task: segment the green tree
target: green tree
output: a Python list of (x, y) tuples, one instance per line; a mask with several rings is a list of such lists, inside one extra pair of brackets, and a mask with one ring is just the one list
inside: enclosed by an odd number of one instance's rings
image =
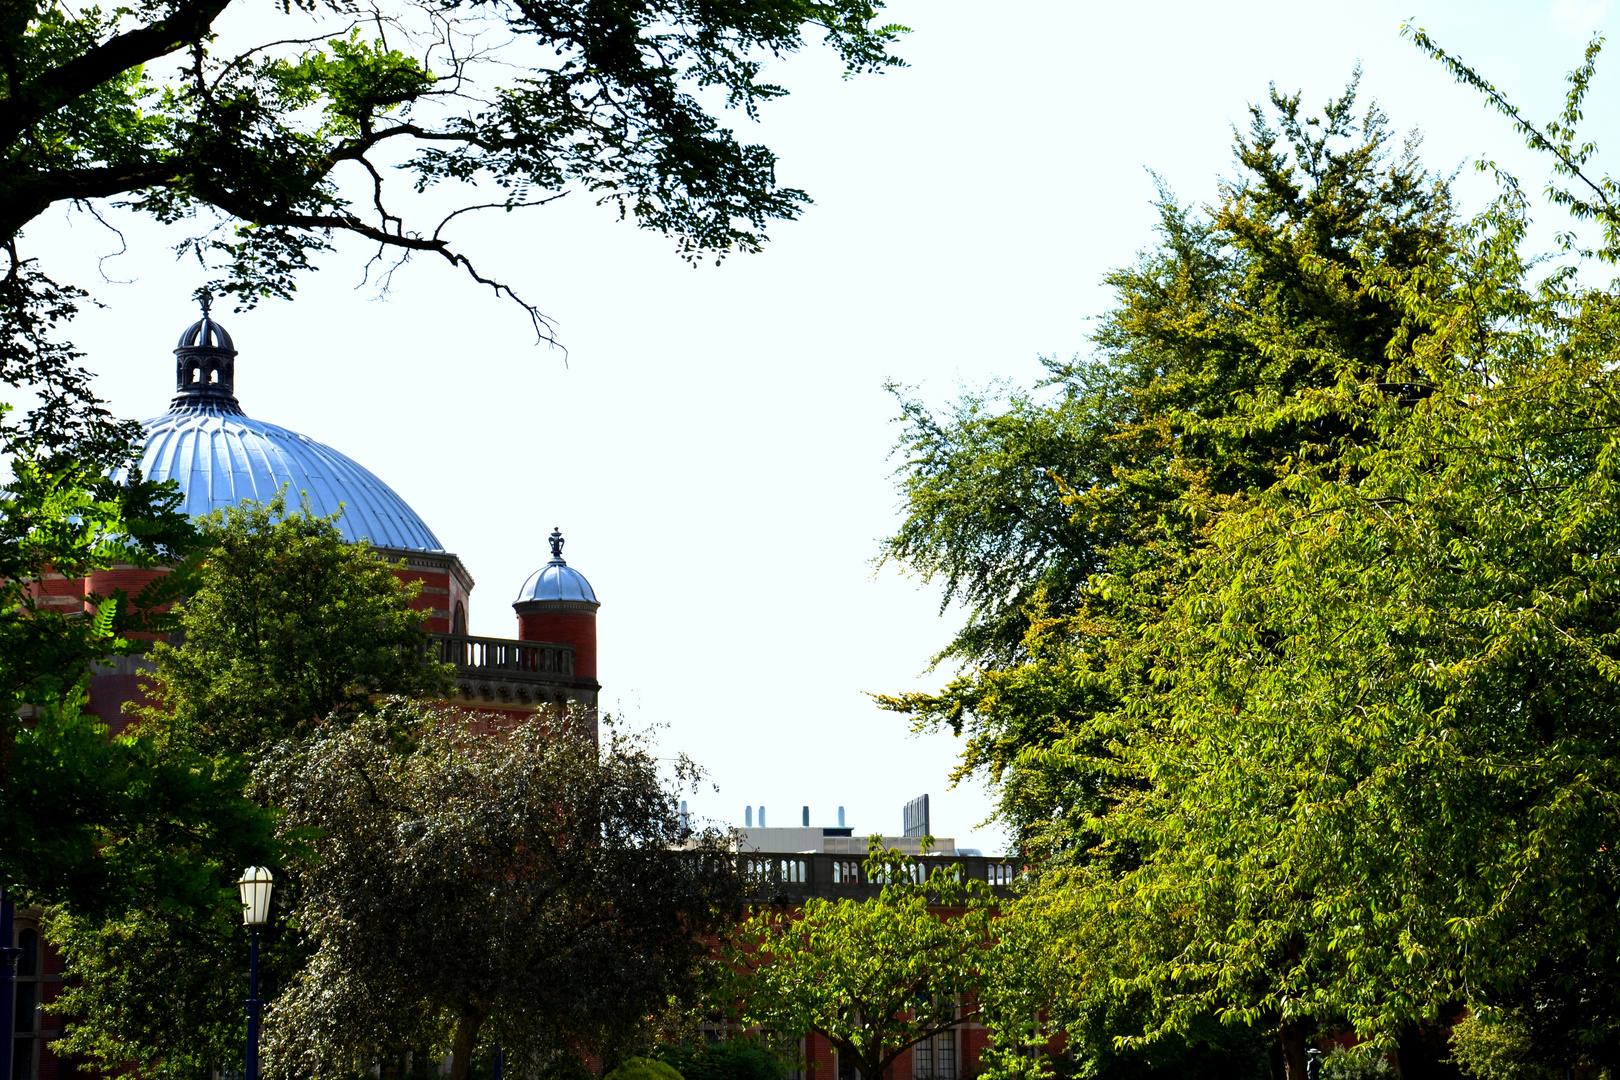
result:
[[(10, 480), (0, 487), (0, 784), (5, 780), (23, 708), (59, 705), (84, 681), (93, 662), (109, 655), (128, 654), (141, 648), (131, 633), (163, 628), (167, 621), (155, 610), (185, 588), (186, 576), (158, 584), (133, 599), (126, 594), (87, 597), (84, 605), (52, 603), (48, 581), (79, 579), (121, 563), (142, 566), (183, 561), (198, 541), (189, 521), (177, 511), (178, 499), (173, 489), (136, 478), (123, 483), (109, 476), (105, 462), (86, 460), (73, 451), (49, 453), (30, 437), (0, 428), (0, 452), (9, 455)], [(0, 405), (0, 426), (7, 409)]]
[(149, 653), (155, 667), (147, 692), (152, 702), (136, 711), (142, 723), (177, 744), (255, 757), (282, 740), (307, 738), (319, 725), (352, 720), (380, 695), (441, 696), (450, 688), (451, 669), (430, 660), (430, 640), (422, 626), (423, 614), (410, 606), (421, 585), (403, 582), (363, 543), (347, 543), (333, 518), (318, 517), (307, 508), (288, 512), (283, 495), (266, 504), (247, 503), (217, 511), (198, 523), (208, 551), (199, 571), (200, 586), (182, 609), (180, 645), (159, 643)]
[(782, 1080), (786, 1072), (782, 1059), (760, 1040), (732, 1033), (731, 1037), (711, 1041), (701, 1038), (659, 1049), (658, 1057), (676, 1069), (685, 1080)]
[[(110, 740), (106, 726), (81, 712), (91, 666), (106, 657), (140, 651), (139, 633), (161, 632), (173, 624), (162, 608), (183, 593), (191, 580), (186, 561), (198, 540), (171, 487), (112, 473), (121, 455), (118, 432), (83, 386), (46, 356), (24, 370), (9, 367), (0, 348), (0, 381), (56, 380), (35, 412), (14, 426), (0, 405), (0, 452), (11, 475), (0, 488), (0, 883), (11, 899), (101, 916), (132, 904), (192, 905), (218, 900), (224, 868), (246, 859), (266, 859), (274, 849), (267, 817), (243, 795), (248, 775), (241, 763), (188, 751), (165, 752), (149, 737), (132, 735)], [(51, 588), (117, 565), (150, 566), (178, 562), (181, 570), (130, 597), (120, 589), (109, 596), (48, 595)]]
[(41, 905), (56, 905), (85, 917), (107, 917), (143, 904), (186, 908), (217, 903), (243, 860), (271, 861), (279, 847), (272, 838), (270, 817), (246, 796), (248, 771), (239, 760), (164, 749), (153, 738), (131, 735), (110, 738), (106, 724), (80, 713), (83, 691), (75, 686), (63, 701), (44, 710), (20, 733), (14, 745), (0, 816), (0, 848), (10, 899)]
[[(808, 196), (777, 182), (771, 150), (739, 139), (700, 95), (748, 119), (787, 90), (762, 78), (766, 61), (818, 42), (834, 50), (850, 74), (897, 65), (888, 50), (904, 28), (872, 25), (882, 5), (871, 0), (654, 0), (531, 0), (503, 7), (467, 0), (435, 5), (392, 1), (362, 13), (334, 0), (292, 1), (253, 37), (221, 26), (253, 6), (230, 0), (149, 0), (109, 9), (18, 0), (0, 16), (0, 239), (14, 293), (0, 310), (0, 328), (23, 325), (51, 308), (46, 295), (83, 295), (50, 281), (22, 252), (24, 227), (56, 204), (94, 207), (109, 198), (166, 224), (197, 223), (181, 246), (210, 262), (220, 277), (210, 285), (246, 304), (291, 293), (296, 275), (343, 233), (376, 245), (381, 257), (439, 256), (503, 296), (517, 297), (507, 286), (482, 274), (451, 240), (457, 218), (471, 210), (532, 208), (574, 190), (673, 238), (687, 258), (759, 249), (769, 222), (796, 217)], [(452, 209), (421, 195), (429, 188), (452, 191)], [(537, 307), (523, 303), (544, 337), (550, 332)], [(359, 201), (345, 192), (358, 178), (368, 194)]]
[[(239, 763), (237, 786), (246, 785), (246, 769), (279, 742), (306, 740), (323, 727), (353, 723), (379, 694), (441, 694), (449, 685), (447, 669), (431, 661), (421, 613), (409, 607), (417, 586), (405, 584), (363, 544), (347, 543), (332, 519), (286, 509), (280, 498), (264, 505), (246, 504), (219, 512), (199, 522), (206, 548), (195, 575), (199, 585), (178, 614), (179, 643), (153, 646), (150, 702), (136, 711), (135, 732), (179, 763), (204, 754)], [(65, 955), (75, 979), (59, 1006), (75, 1018), (62, 1047), (108, 1068), (173, 1079), (201, 1077), (241, 1055), (242, 934), (234, 900), (221, 893), (212, 904), (179, 905), (152, 902), (101, 915), (66, 911), (48, 926), (48, 937)], [(264, 931), (266, 985), (284, 984), (307, 960), (311, 947), (298, 929), (279, 919)], [(296, 897), (300, 879), (283, 875), (281, 897)], [(238, 871), (251, 860), (239, 856), (224, 869)]]
[(290, 917), (315, 945), (314, 956), (268, 1010), (266, 1068), (281, 1077), (364, 1070), (376, 1055), (423, 1044), (452, 1055), (452, 1080), (466, 1080), (472, 1061), (498, 1041), (513, 1068), (538, 1071), (559, 1060), (605, 1054), (630, 1042), (650, 1015), (691, 990), (713, 933), (738, 894), (733, 862), (714, 836), (696, 837), (682, 824), (673, 791), (648, 748), (608, 723), (603, 747), (582, 731), (534, 722), (488, 738), (468, 735), (464, 713), (398, 702), (348, 728), (328, 728), (304, 745), (285, 743), (261, 765), (259, 778), (287, 833), (319, 832), (301, 872), (303, 886)]
[(884, 882), (879, 896), (867, 900), (810, 898), (795, 912), (763, 907), (733, 931), (727, 957), (736, 973), (720, 993), (723, 1007), (734, 1012), (742, 1025), (793, 1040), (815, 1032), (853, 1062), (861, 1076), (874, 1080), (918, 1042), (970, 1022), (978, 1012), (978, 996), (988, 980), (996, 902), (987, 883), (964, 878), (961, 866), (937, 867), (921, 880), (921, 864), (881, 845), (875, 836), (864, 868), (868, 880)]
[[(1555, 161), (1554, 201), (1601, 225), (1601, 239), (1584, 250), (1574, 234), (1547, 261), (1524, 250), (1530, 203), (1510, 176), (1488, 210), (1431, 246), (1347, 242), (1348, 270), (1330, 249), (1300, 248), (1302, 279), (1388, 309), (1329, 335), (1318, 307), (1285, 304), (1243, 324), (1243, 340), (1278, 370), (1245, 384), (1155, 375), (1137, 399), (1170, 402), (1154, 421), (1120, 426), (1122, 443), (1156, 427), (1175, 436), (1163, 466), (1175, 514), (1094, 577), (1080, 607), (1026, 634), (1027, 661), (963, 681), (959, 706), (992, 707), (990, 734), (1033, 732), (999, 758), (1042, 803), (1012, 808), (1027, 836), (1047, 836), (1058, 855), (1008, 926), (1028, 920), (1032, 978), (999, 1023), (1008, 1039), (1028, 1029), (1146, 1049), (1223, 1023), (1275, 1037), (1288, 1077), (1303, 1076), (1306, 1042), (1317, 1033), (1351, 1029), (1414, 1073), (1422, 1029), (1442, 1028), (1465, 1006), (1530, 1016), (1540, 1063), (1615, 1068), (1619, 1009), (1610, 959), (1620, 948), (1614, 856), (1616, 621), (1615, 414), (1616, 286), (1583, 284), (1581, 258), (1620, 259), (1611, 180), (1587, 178), (1576, 130), (1595, 55), (1573, 75), (1564, 115), (1546, 128), (1522, 127)], [(1070, 498), (1080, 514), (1109, 504), (1093, 491)], [(1220, 367), (1230, 355), (1214, 337), (1202, 344)]]
[(681, 1073), (662, 1060), (637, 1057), (631, 1057), (607, 1074), (605, 1080), (684, 1080)]
[(1366, 265), (1416, 271), (1456, 250), (1460, 237), (1446, 182), (1421, 167), (1414, 141), (1394, 146), (1387, 119), (1374, 105), (1357, 114), (1354, 83), (1316, 117), (1305, 115), (1298, 95), (1273, 94), (1237, 141), (1238, 176), (1222, 184), (1216, 205), (1194, 211), (1160, 190), (1159, 244), (1107, 278), (1118, 298), (1095, 337), (1094, 357), (1047, 364), (1048, 378), (1033, 390), (968, 396), (942, 418), (903, 396), (900, 483), (907, 514), (881, 556), (946, 587), (945, 602), (961, 601), (970, 612), (966, 627), (936, 658), (965, 667), (943, 692), (880, 697), (923, 729), (947, 728), (967, 738), (956, 780), (980, 775), (998, 787), (1001, 815), (1027, 852), (1075, 853), (1089, 849), (1087, 820), (1110, 806), (1114, 784), (1042, 753), (1056, 742), (1085, 743), (1099, 756), (1123, 733), (1115, 716), (1142, 672), (1114, 660), (1118, 645), (1157, 621), (1184, 554), (1203, 542), (1206, 498), (1265, 487), (1295, 454), (1333, 452), (1354, 422), (1327, 409), (1312, 417), (1284, 416), (1264, 404), (1352, 379), (1398, 386), (1405, 345), (1402, 308), (1365, 275)]

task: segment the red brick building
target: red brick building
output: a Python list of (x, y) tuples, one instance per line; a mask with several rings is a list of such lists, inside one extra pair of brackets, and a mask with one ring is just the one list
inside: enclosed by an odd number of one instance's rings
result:
[[(404, 580), (423, 583), (418, 601), (439, 659), (457, 667), (455, 702), (488, 714), (490, 726), (571, 702), (594, 709), (598, 700), (596, 624), (599, 603), (590, 582), (563, 558), (564, 539), (557, 529), (548, 537), (549, 557), (516, 591), (514, 638), (473, 637), (467, 631), (474, 580), (458, 556), (446, 550), (426, 523), (384, 481), (343, 453), (284, 427), (247, 417), (234, 392), (235, 347), (230, 336), (205, 310), (203, 317), (185, 330), (176, 348), (176, 392), (167, 412), (144, 423), (146, 440), (140, 465), (149, 478), (178, 482), (186, 511), (195, 516), (250, 500), (266, 502), (284, 490), (291, 505), (306, 496), (313, 511), (327, 516), (342, 509), (337, 525), (351, 542), (365, 541)], [(60, 1031), (62, 1018), (49, 1010), (62, 979), (61, 959), (40, 943), (36, 912), (17, 911), (13, 942), (24, 950), (19, 963), (12, 1080), (66, 1080), (71, 1072), (45, 1047)], [(847, 850), (768, 854), (743, 843), (771, 903), (792, 903), (811, 895), (863, 898), (879, 888), (861, 877), (863, 841)], [(890, 1069), (884, 1080), (966, 1080), (976, 1074), (986, 1032), (971, 1022), (912, 1050)], [(120, 657), (98, 667), (91, 677), (89, 709), (116, 731), (124, 725), (123, 705), (137, 698), (146, 663), (139, 657)], [(47, 602), (68, 610), (83, 610), (90, 594), (105, 596), (120, 588), (132, 595), (162, 571), (117, 567), (83, 578), (49, 577), (38, 589)], [(814, 1035), (803, 1045), (798, 1080), (855, 1080), (854, 1068)], [(965, 872), (1002, 888), (1016, 870), (1007, 859), (936, 854), (963, 864)], [(797, 838), (771, 836), (778, 845)]]
[[(345, 454), (289, 429), (247, 416), (234, 393), (236, 351), (230, 335), (204, 309), (203, 316), (183, 332), (174, 351), (176, 390), (167, 413), (144, 422), (145, 442), (140, 466), (148, 478), (177, 482), (185, 510), (195, 517), (249, 500), (267, 502), (284, 490), (291, 506), (306, 496), (313, 511), (324, 516), (343, 511), (337, 525), (351, 542), (366, 541), (378, 556), (398, 565), (398, 577), (423, 584), (417, 601), (439, 659), (457, 667), (455, 702), (486, 714), (490, 726), (575, 702), (594, 712), (600, 688), (596, 678), (596, 597), (589, 581), (562, 558), (563, 538), (555, 529), (549, 538), (550, 558), (517, 590), (513, 638), (479, 638), (467, 634), (474, 579), (457, 555), (446, 550), (426, 523), (381, 479)], [(12, 943), (21, 947), (12, 1051), (13, 1080), (64, 1080), (67, 1071), (45, 1045), (60, 1032), (62, 1020), (48, 1008), (62, 983), (61, 959), (39, 941), (37, 912), (18, 910)], [(120, 588), (132, 596), (163, 571), (120, 566), (82, 578), (50, 577), (40, 583), (35, 596), (60, 609), (84, 610), (89, 594), (105, 596)], [(140, 697), (139, 683), (149, 664), (136, 656), (113, 658), (96, 668), (90, 680), (89, 709), (116, 732), (125, 725), (123, 705)]]

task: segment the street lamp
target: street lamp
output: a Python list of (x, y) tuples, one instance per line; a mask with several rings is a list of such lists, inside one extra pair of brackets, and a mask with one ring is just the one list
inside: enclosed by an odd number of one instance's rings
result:
[(246, 1002), (248, 1018), (246, 1061), (246, 1080), (258, 1080), (258, 1034), (259, 1026), (258, 971), (259, 929), (268, 922), (273, 876), (267, 867), (249, 867), (243, 873), (238, 882), (243, 909), (243, 922), (250, 929), (251, 947), (250, 974), (250, 992)]

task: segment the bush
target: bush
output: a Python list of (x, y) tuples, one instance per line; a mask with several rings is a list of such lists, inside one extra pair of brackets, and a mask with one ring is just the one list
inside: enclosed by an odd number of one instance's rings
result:
[(603, 1079), (606, 1080), (684, 1080), (682, 1074), (666, 1062), (655, 1059), (642, 1057), (632, 1057), (624, 1060)]
[(1325, 1057), (1322, 1070), (1325, 1080), (1382, 1080), (1387, 1077), (1393, 1080), (1394, 1070), (1386, 1055), (1362, 1053), (1340, 1045)]
[(1450, 1060), (1467, 1075), (1482, 1080), (1552, 1080), (1559, 1076), (1559, 1071), (1534, 1064), (1529, 1060), (1532, 1044), (1529, 1028), (1522, 1015), (1510, 1012), (1488, 1020), (1472, 1014), (1453, 1026), (1450, 1042), (1453, 1056)]
[(783, 1080), (785, 1069), (777, 1056), (752, 1039), (735, 1038), (711, 1043), (689, 1044), (668, 1048), (659, 1055), (671, 1065), (687, 1080)]

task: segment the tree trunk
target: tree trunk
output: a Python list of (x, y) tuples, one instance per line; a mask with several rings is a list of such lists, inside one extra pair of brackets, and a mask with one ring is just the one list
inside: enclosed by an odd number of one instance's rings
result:
[(1306, 1080), (1307, 1055), (1306, 1050), (1306, 1026), (1304, 1021), (1292, 1020), (1282, 1024), (1279, 1030), (1279, 1041), (1284, 1072), (1286, 1080)]
[(486, 1016), (479, 1010), (468, 1008), (458, 1019), (453, 1040), (450, 1080), (468, 1080), (472, 1058), (477, 1042), (477, 1035)]

